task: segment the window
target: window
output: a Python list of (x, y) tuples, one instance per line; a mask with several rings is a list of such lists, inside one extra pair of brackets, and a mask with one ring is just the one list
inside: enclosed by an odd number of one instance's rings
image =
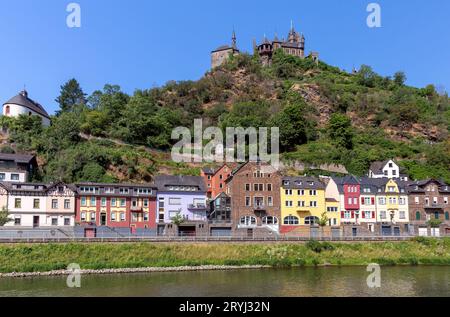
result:
[(363, 201), (364, 203), (364, 205), (371, 205), (371, 198), (369, 197), (365, 197)]
[(149, 221), (149, 213), (144, 213), (144, 218), (142, 219), (146, 222)]
[(95, 212), (91, 212), (90, 215), (90, 220), (94, 222), (96, 221), (96, 213)]
[(293, 201), (285, 201), (285, 206), (288, 207), (293, 207)]
[(386, 205), (386, 199), (387, 198), (381, 197), (379, 199), (379, 204), (382, 205)]
[(405, 211), (400, 211), (399, 213), (399, 217), (401, 220), (405, 220), (406, 219), (406, 215)]
[(269, 216), (262, 218), (263, 225), (277, 225), (278, 223), (278, 219), (275, 217)]
[(268, 192), (272, 191), (272, 184), (267, 184), (267, 191), (270, 191)]
[(256, 224), (256, 218), (252, 216), (245, 216), (240, 219), (240, 224), (244, 226), (255, 226)]
[(450, 217), (449, 212), (446, 212), (445, 215), (445, 220), (448, 221), (450, 220)]
[(420, 211), (417, 211), (416, 214), (416, 221), (420, 221), (421, 219), (421, 215)]
[(415, 204), (419, 204), (420, 202), (420, 201), (419, 197), (415, 197)]
[(435, 212), (435, 219), (438, 220), (440, 219), (439, 212)]
[(87, 201), (86, 197), (81, 197), (81, 206), (85, 207), (86, 205), (87, 207)]
[(317, 201), (310, 201), (310, 207), (317, 207), (318, 206)]
[(314, 217), (310, 216), (311, 217), (306, 217), (305, 220), (305, 225), (314, 225), (318, 224), (320, 220), (319, 219), (318, 217)]
[(338, 207), (327, 207), (327, 212), (338, 212)]
[(299, 218), (294, 216), (289, 216), (284, 218), (284, 225), (299, 225)]
[(380, 219), (387, 219), (386, 211), (381, 211), (380, 214)]
[(70, 204), (70, 199), (65, 199), (64, 202), (64, 209), (70, 209), (71, 203)]
[(317, 191), (315, 190), (310, 190), (309, 192), (310, 196), (316, 196), (317, 195)]
[(90, 206), (95, 207), (96, 205), (96, 198), (95, 197), (91, 197), (90, 202)]
[(5, 174), (6, 173), (0, 173), (0, 181), (4, 181), (6, 177)]
[(298, 193), (296, 193), (300, 196), (304, 196), (305, 191), (303, 190), (298, 190)]
[(107, 205), (107, 199), (104, 197), (102, 197), (101, 200), (101, 205), (102, 207), (106, 207)]
[(138, 221), (138, 217), (137, 213), (133, 213), (131, 214), (132, 220), (132, 222), (137, 222)]
[(177, 205), (181, 205), (182, 201), (181, 203), (181, 198), (169, 198), (169, 205), (173, 205), (171, 206)]
[(143, 201), (143, 205), (145, 208), (149, 207), (149, 200), (148, 199), (144, 199)]
[(344, 214), (344, 218), (347, 219), (351, 219), (352, 217), (352, 213), (349, 211), (345, 211)]
[(245, 200), (245, 205), (246, 207), (250, 207), (251, 205), (251, 201), (250, 197), (246, 197)]
[(120, 206), (122, 207), (126, 207), (126, 199), (121, 199), (120, 202)]
[(52, 209), (58, 209), (58, 200), (56, 199), (52, 199)]
[(116, 207), (117, 205), (117, 199), (116, 198), (112, 198), (111, 201), (111, 205), (112, 207)]
[(58, 226), (58, 218), (52, 218), (51, 221), (51, 225), (54, 226)]
[(264, 184), (254, 184), (254, 191), (264, 191)]
[(21, 224), (21, 216), (15, 216), (14, 221), (14, 225), (16, 226), (20, 226)]
[(297, 206), (300, 207), (305, 207), (306, 206), (305, 201), (298, 201), (298, 202)]
[(120, 188), (119, 191), (120, 194), (129, 194), (129, 189), (127, 188)]
[(286, 197), (287, 196), (291, 196), (292, 194), (292, 190), (285, 190)]
[(250, 190), (250, 184), (245, 184), (245, 189), (248, 193)]
[(353, 204), (353, 199), (352, 198), (348, 198), (348, 204), (351, 205)]
[(71, 224), (71, 219), (69, 218), (64, 218), (64, 226), (70, 226)]
[(111, 214), (111, 221), (116, 221), (116, 213), (114, 212), (112, 213)]
[(273, 206), (273, 197), (269, 196), (268, 199), (268, 206), (271, 207)]
[(81, 212), (81, 214), (80, 218), (82, 222), (85, 222), (86, 220), (86, 212)]
[(34, 199), (33, 202), (33, 209), (39, 209), (40, 207), (40, 200), (38, 199)]
[(19, 181), (20, 177), (19, 174), (11, 174), (11, 180), (14, 181)]
[(124, 212), (121, 212), (120, 215), (120, 221), (122, 222), (126, 221), (126, 216)]
[(406, 205), (406, 199), (407, 198), (401, 197), (399, 199), (399, 204), (402, 205)]

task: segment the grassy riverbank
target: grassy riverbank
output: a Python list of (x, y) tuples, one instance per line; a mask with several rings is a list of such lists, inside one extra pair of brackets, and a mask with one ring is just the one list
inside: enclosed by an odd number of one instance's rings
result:
[(108, 244), (42, 244), (0, 245), (0, 273), (21, 272), (41, 272), (64, 269), (71, 263), (78, 263), (82, 269), (100, 269), (189, 266), (214, 265), (240, 266), (246, 265), (295, 266), (335, 265), (349, 266), (354, 265), (366, 265), (370, 263), (377, 263), (381, 265), (450, 265), (450, 239), (436, 240), (432, 239), (418, 238), (411, 241), (403, 242), (361, 243), (328, 243), (310, 242), (306, 244), (238, 244), (217, 243), (177, 244), (138, 243)]

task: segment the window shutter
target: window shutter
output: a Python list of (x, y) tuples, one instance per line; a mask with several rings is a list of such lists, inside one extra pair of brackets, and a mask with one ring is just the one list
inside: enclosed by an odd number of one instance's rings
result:
[(365, 219), (365, 212), (362, 212), (362, 219)]
[(353, 211), (352, 210), (351, 215), (352, 219), (355, 218), (355, 212)]
[(372, 212), (372, 218), (375, 219), (375, 212)]
[(375, 198), (373, 197), (372, 196), (371, 201), (372, 205), (375, 205)]
[(341, 212), (341, 218), (344, 218), (345, 217), (344, 212)]
[(365, 198), (361, 197), (361, 205), (364, 205), (364, 199)]

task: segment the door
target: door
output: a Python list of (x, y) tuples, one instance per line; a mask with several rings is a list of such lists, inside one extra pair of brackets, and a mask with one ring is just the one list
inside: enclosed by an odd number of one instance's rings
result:
[(382, 236), (392, 236), (392, 228), (389, 226), (382, 226)]
[(103, 213), (101, 214), (100, 225), (102, 226), (106, 226), (107, 221), (107, 217), (105, 213)]
[(419, 236), (423, 237), (427, 237), (428, 235), (428, 228), (419, 228)]
[(440, 228), (431, 228), (431, 235), (434, 237), (440, 237)]
[(248, 229), (247, 232), (247, 237), (252, 239), (254, 234), (253, 229)]
[(356, 228), (352, 228), (352, 235), (353, 237), (357, 237), (358, 233), (358, 229)]
[(319, 238), (319, 228), (311, 227), (313, 228), (310, 228), (311, 239), (312, 238)]
[(96, 236), (96, 229), (92, 228), (86, 228), (85, 231), (85, 237), (88, 238), (95, 238)]
[(34, 216), (33, 219), (33, 227), (35, 228), (39, 227), (40, 223), (40, 217), (38, 216)]
[(400, 236), (401, 234), (400, 228), (398, 227), (394, 227), (394, 236)]

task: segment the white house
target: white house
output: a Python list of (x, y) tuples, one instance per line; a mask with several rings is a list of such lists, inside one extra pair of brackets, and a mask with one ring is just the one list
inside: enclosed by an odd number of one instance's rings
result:
[(372, 163), (369, 170), (369, 175), (368, 173), (369, 178), (379, 178), (400, 179), (403, 181), (408, 181), (408, 177), (405, 175), (401, 175), (400, 172), (400, 167), (392, 160), (389, 160), (381, 162), (380, 161)]
[(13, 220), (4, 227), (29, 228), (69, 227), (75, 226), (75, 191), (67, 185), (61, 183), (50, 185), (34, 183), (1, 183), (0, 198), (1, 207), (7, 207), (10, 218)]
[(8, 101), (3, 105), (3, 115), (9, 117), (17, 117), (21, 115), (36, 115), (40, 117), (44, 126), (50, 126), (50, 116), (42, 106), (38, 103), (28, 97), (28, 93), (25, 89), (19, 93), (19, 94)]

